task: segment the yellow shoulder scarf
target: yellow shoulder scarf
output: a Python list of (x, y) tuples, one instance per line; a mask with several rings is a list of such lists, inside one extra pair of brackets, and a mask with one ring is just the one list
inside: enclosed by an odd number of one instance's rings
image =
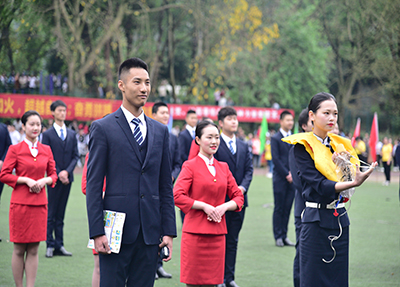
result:
[[(334, 181), (338, 182), (338, 177), (336, 171), (336, 166), (332, 160), (332, 155), (329, 149), (323, 144), (314, 136), (312, 132), (307, 133), (300, 133), (296, 134), (283, 138), (282, 137), (282, 141), (295, 145), (296, 144), (302, 144), (311, 157), (314, 161), (316, 169), (328, 179)], [(338, 145), (342, 144), (346, 150), (353, 156), (350, 160), (353, 164), (359, 164), (359, 160), (355, 151), (351, 144), (351, 141), (347, 139), (332, 133), (327, 133), (331, 140), (330, 143), (334, 151), (338, 151)]]

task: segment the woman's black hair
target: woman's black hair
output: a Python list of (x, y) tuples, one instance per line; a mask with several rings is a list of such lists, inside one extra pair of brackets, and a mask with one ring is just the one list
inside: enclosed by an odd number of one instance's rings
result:
[(26, 125), (26, 123), (29, 117), (35, 115), (39, 117), (41, 123), (42, 123), (42, 119), (40, 115), (37, 111), (33, 110), (28, 110), (30, 111), (26, 111), (23, 115), (21, 119), (22, 124), (25, 125)]
[[(213, 126), (217, 128), (218, 131), (218, 126), (213, 122), (211, 122), (207, 120), (204, 121), (201, 121), (197, 124), (195, 132), (196, 137), (201, 138), (201, 137), (203, 133), (204, 128), (206, 128), (208, 126)], [(194, 142), (198, 145), (197, 141)]]
[(326, 101), (327, 100), (332, 100), (337, 104), (336, 98), (331, 94), (324, 92), (320, 92), (313, 96), (313, 97), (310, 101), (309, 105), (308, 106), (308, 110), (313, 112), (315, 114), (320, 107), (322, 102)]

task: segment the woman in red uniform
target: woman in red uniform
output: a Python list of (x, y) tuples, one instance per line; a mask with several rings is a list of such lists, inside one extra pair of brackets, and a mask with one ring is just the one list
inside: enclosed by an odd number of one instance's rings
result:
[[(45, 185), (55, 185), (57, 178), (55, 163), (52, 152), (49, 146), (44, 145), (37, 141), (40, 133), (42, 120), (39, 114), (35, 111), (27, 111), (22, 117), (22, 126), (27, 137), (21, 142), (15, 145), (10, 146), (3, 165), (0, 175), (0, 181), (7, 184), (13, 188), (10, 205), (9, 217), (10, 241), (14, 243), (14, 248), (12, 256), (12, 269), (16, 287), (23, 286), (24, 271), (26, 275), (26, 286), (34, 286), (38, 265), (38, 250), (40, 241), (46, 241), (47, 219), (47, 198), (45, 190)], [(15, 176), (12, 172), (15, 167)]]
[[(181, 273), (180, 280), (188, 286), (212, 286), (223, 283), (224, 279), (225, 237), (227, 230), (224, 214), (227, 210), (240, 211), (244, 202), (244, 198), (233, 177), (226, 163), (215, 160), (213, 156), (219, 147), (220, 140), (217, 126), (213, 123), (202, 121), (196, 126), (196, 141), (200, 148), (198, 156), (184, 163), (176, 184), (174, 188), (174, 194), (175, 204), (186, 214), (182, 230), (181, 249)], [(227, 195), (231, 200), (226, 202)]]

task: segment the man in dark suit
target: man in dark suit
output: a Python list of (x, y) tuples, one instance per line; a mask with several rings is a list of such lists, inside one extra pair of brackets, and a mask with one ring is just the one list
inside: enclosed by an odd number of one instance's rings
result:
[(225, 261), (224, 284), (218, 285), (219, 286), (238, 287), (234, 280), (236, 259), (239, 234), (243, 224), (245, 214), (245, 210), (248, 205), (247, 194), (250, 184), (252, 180), (253, 172), (252, 155), (247, 144), (235, 136), (238, 128), (238, 123), (236, 110), (231, 107), (223, 107), (218, 114), (218, 120), (222, 131), (220, 139), (220, 146), (214, 157), (219, 161), (226, 162), (244, 196), (244, 206), (240, 212), (229, 211), (225, 213), (227, 228)]
[(50, 109), (54, 119), (53, 126), (43, 133), (42, 143), (50, 146), (56, 163), (56, 169), (58, 176), (58, 181), (54, 188), (47, 186), (48, 196), (48, 210), (47, 233), (46, 246), (47, 244), (46, 257), (50, 258), (54, 255), (71, 256), (73, 255), (64, 248), (63, 235), (63, 231), (65, 212), (68, 199), (72, 183), (74, 179), (73, 172), (79, 157), (77, 145), (76, 133), (65, 126), (66, 111), (67, 105), (59, 99), (51, 104)]
[[(174, 183), (180, 172), (181, 168), (179, 149), (178, 140), (177, 136), (176, 136), (170, 132), (169, 135), (169, 146), (171, 167), (172, 183)], [(166, 103), (162, 102), (156, 102), (152, 108), (152, 113), (153, 119), (167, 126), (170, 116), (169, 109)], [(162, 261), (160, 256), (158, 259), (157, 269), (155, 278), (158, 279), (158, 277), (163, 278), (172, 278), (172, 275), (168, 273), (164, 270)]]
[[(302, 196), (302, 187), (300, 179), (298, 173), (299, 170), (296, 164), (294, 153), (294, 146), (292, 146), (289, 152), (289, 165), (295, 189), (295, 200), (294, 208), (296, 239), (296, 254), (294, 259), (293, 270), (293, 278), (295, 287), (300, 287), (300, 270), (299, 268), (300, 250), (299, 246), (300, 242), (300, 234), (302, 225), (301, 220), (301, 214), (305, 208), (305, 201)], [(309, 117), (309, 113), (308, 109), (305, 109), (300, 113), (298, 121), (298, 125), (302, 130), (304, 132), (312, 132), (312, 123)]]
[(186, 115), (185, 122), (186, 120), (186, 126), (185, 130), (181, 131), (178, 138), (179, 143), (180, 151), (181, 164), (183, 164), (188, 158), (192, 142), (195, 137), (195, 131), (198, 119), (197, 116), (196, 112), (193, 110), (189, 110)]
[(273, 176), (274, 211), (273, 214), (273, 231), (276, 242), (276, 246), (281, 247), (285, 245), (290, 246), (295, 246), (287, 237), (287, 232), (290, 213), (295, 193), (292, 181), (292, 176), (289, 167), (289, 152), (291, 145), (280, 140), (283, 138), (290, 135), (294, 120), (292, 114), (287, 111), (283, 111), (280, 116), (280, 129), (271, 139), (271, 146), (272, 160), (274, 165)]
[[(87, 176), (87, 207), (90, 238), (94, 239), (95, 250), (99, 252), (100, 266), (100, 287), (138, 286), (145, 287), (153, 286), (155, 277), (159, 248), (167, 246), (170, 252), (164, 261), (170, 260), (172, 252), (172, 240), (176, 235), (176, 229), (169, 150), (169, 133), (167, 127), (148, 117), (144, 113), (142, 108), (145, 104), (151, 90), (147, 64), (139, 58), (132, 58), (125, 61), (120, 65), (118, 87), (121, 91), (123, 99), (121, 107), (115, 112), (93, 123), (91, 127)], [(125, 213), (126, 215), (123, 231), (121, 248), (119, 253), (111, 253), (105, 233), (103, 219), (103, 210), (110, 210)], [(104, 200), (102, 196), (104, 177), (106, 177), (106, 187)]]
[[(8, 148), (11, 144), (11, 139), (8, 130), (7, 125), (0, 123), (0, 170), (1, 170)], [(0, 183), (0, 199), (1, 197), (1, 196), (4, 185), (1, 181)], [(0, 243), (2, 241), (1, 237), (0, 239)]]

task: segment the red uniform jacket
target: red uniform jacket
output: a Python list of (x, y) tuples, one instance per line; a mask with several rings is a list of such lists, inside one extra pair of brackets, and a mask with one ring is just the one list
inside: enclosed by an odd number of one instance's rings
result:
[(229, 169), (228, 165), (224, 162), (219, 162), (214, 157), (214, 165), (216, 172), (215, 177), (210, 173), (203, 159), (198, 156), (193, 159), (187, 161), (183, 164), (182, 169), (174, 188), (174, 193), (175, 205), (179, 207), (185, 214), (185, 218), (182, 231), (190, 233), (219, 235), (227, 233), (225, 215), (220, 223), (207, 220), (207, 215), (201, 210), (191, 209), (195, 200), (202, 201), (215, 207), (224, 203), (227, 195), (231, 200), (235, 201), (238, 207), (236, 211), (240, 211), (244, 202), (244, 197)]
[[(85, 159), (85, 161), (82, 173), (81, 187), (82, 191), (83, 194), (86, 195), (87, 176), (87, 165), (88, 161), (89, 153), (87, 153)], [(104, 178), (103, 193), (105, 192), (106, 186), (106, 178)]]
[[(50, 147), (39, 142), (37, 143), (38, 151), (38, 155), (33, 157), (26, 142), (24, 140), (18, 144), (10, 146), (5, 159), (3, 165), (0, 175), (0, 181), (12, 187), (13, 189), (10, 202), (13, 203), (29, 205), (42, 205), (47, 204), (47, 198), (44, 186), (40, 193), (33, 193), (29, 191), (29, 187), (25, 184), (17, 184), (18, 177), (28, 177), (34, 180), (37, 180), (47, 176), (52, 178), (53, 182), (52, 186), (54, 187), (57, 181), (58, 177), (56, 173), (55, 163), (52, 152)], [(12, 174), (14, 167), (16, 175)]]
[(191, 144), (190, 150), (188, 158), (188, 160), (190, 160), (194, 158), (198, 155), (199, 151), (200, 150), (199, 145), (196, 144), (195, 140), (193, 140)]

